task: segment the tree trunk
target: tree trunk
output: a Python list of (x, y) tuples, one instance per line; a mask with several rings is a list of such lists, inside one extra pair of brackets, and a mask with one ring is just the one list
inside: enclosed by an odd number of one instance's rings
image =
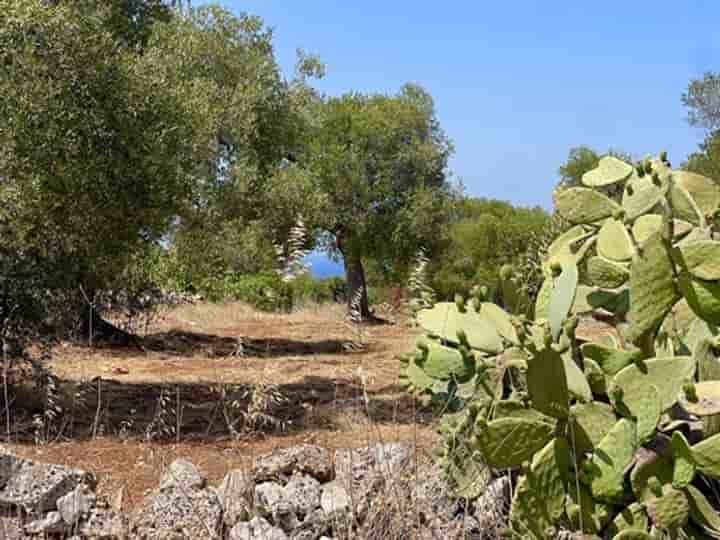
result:
[(374, 315), (370, 312), (364, 268), (360, 257), (352, 257), (344, 259), (346, 278), (348, 286), (348, 308), (351, 315), (360, 317), (364, 320), (371, 319)]
[(368, 320), (374, 318), (369, 308), (366, 279), (361, 257), (353, 253), (351, 249), (348, 249), (346, 238), (344, 234), (338, 234), (337, 239), (337, 246), (343, 257), (348, 290), (347, 301), (349, 313), (355, 318), (360, 318), (363, 320)]
[(82, 308), (80, 322), (79, 335), (80, 339), (86, 339), (89, 347), (111, 345), (115, 346), (126, 347), (132, 345), (142, 348), (139, 339), (135, 336), (121, 329), (102, 318), (97, 311), (86, 304)]

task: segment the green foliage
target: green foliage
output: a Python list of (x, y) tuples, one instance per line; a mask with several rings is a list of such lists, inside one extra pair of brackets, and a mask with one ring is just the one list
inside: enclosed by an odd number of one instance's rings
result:
[(543, 209), (515, 207), (506, 202), (480, 198), (464, 198), (458, 201), (442, 248), (435, 254), (429, 268), (430, 284), (440, 298), (450, 300), (457, 294), (469, 295), (474, 284), (479, 283), (488, 285), (490, 298), (499, 296), (497, 275), (500, 267), (507, 264), (520, 265), (522, 256), (530, 249), (539, 231), (547, 227), (550, 219)]
[[(510, 315), (487, 317), (486, 302), (458, 297), (455, 303), (439, 303), (418, 313), (417, 320), (429, 338), (420, 349), (444, 348), (447, 364), (428, 367), (420, 360), (406, 364), (404, 380), (414, 391), (432, 394), (433, 400), (463, 415), (470, 411), (475, 421), (463, 424), (463, 436), (475, 442), (474, 451), (462, 458), (490, 468), (490, 476), (508, 468), (520, 470), (509, 519), (513, 534), (525, 538), (546, 538), (567, 525), (606, 537), (680, 537), (713, 531), (716, 524), (700, 486), (720, 476), (720, 388), (716, 379), (716, 331), (720, 280), (716, 275), (713, 241), (717, 204), (709, 181), (672, 170), (664, 158), (630, 166), (607, 160), (580, 180), (587, 185), (558, 192), (558, 212), (575, 224), (550, 245), (541, 266), (547, 292), (538, 296), (535, 320)], [(686, 192), (687, 208), (716, 204), (690, 223), (684, 235), (676, 235), (675, 209), (685, 213), (674, 194), (679, 186)], [(472, 465), (460, 466), (451, 454), (454, 446), (446, 440), (441, 465), (454, 464), (450, 480), (459, 483), (458, 470), (470, 470)], [(611, 321), (615, 337), (603, 339), (589, 331), (599, 320)], [(635, 236), (635, 222), (656, 215), (642, 243)], [(617, 185), (624, 198), (615, 201), (595, 190)], [(472, 372), (464, 361), (475, 360), (474, 388), (458, 380)], [(683, 434), (688, 418), (695, 418), (690, 441)], [(607, 282), (608, 289), (596, 289), (597, 281)], [(488, 347), (489, 335), (502, 338)], [(504, 269), (501, 281), (513, 277)]]

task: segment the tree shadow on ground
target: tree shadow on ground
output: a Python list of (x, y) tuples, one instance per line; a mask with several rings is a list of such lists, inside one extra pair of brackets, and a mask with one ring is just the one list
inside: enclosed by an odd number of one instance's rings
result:
[(398, 385), (392, 384), (376, 389), (367, 389), (359, 382), (307, 375), (302, 382), (272, 386), (254, 385), (190, 383), (155, 384), (126, 382), (98, 377), (90, 381), (55, 380), (52, 395), (48, 396), (46, 387), (13, 386), (10, 390), (11, 415), (14, 440), (32, 439), (36, 437), (37, 416), (47, 419), (48, 410), (53, 409), (52, 423), (44, 427), (49, 437), (55, 440), (91, 438), (100, 433), (106, 436), (130, 437), (134, 436), (171, 441), (192, 439), (217, 440), (246, 433), (269, 432), (278, 435), (292, 435), (310, 430), (335, 430), (339, 424), (355, 419), (362, 422), (389, 423), (399, 425), (428, 424), (433, 416)]
[(296, 340), (284, 338), (273, 338), (231, 337), (199, 332), (193, 332), (174, 329), (169, 331), (149, 335), (142, 339), (143, 346), (146, 350), (181, 355), (189, 355), (201, 353), (211, 357), (225, 357), (235, 355), (250, 357), (259, 357), (268, 358), (286, 356), (304, 356), (338, 354), (349, 351), (348, 345), (351, 341), (351, 336), (346, 340), (333, 339), (321, 340)]

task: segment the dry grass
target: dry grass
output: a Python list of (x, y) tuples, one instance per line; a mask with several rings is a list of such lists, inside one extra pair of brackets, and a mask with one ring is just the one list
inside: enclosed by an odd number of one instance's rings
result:
[[(182, 456), (197, 464), (213, 483), (218, 483), (227, 472), (235, 468), (246, 468), (255, 456), (275, 448), (304, 443), (318, 444), (330, 449), (365, 446), (379, 442), (401, 441), (428, 452), (436, 441), (431, 414), (425, 411), (398, 386), (398, 362), (394, 357), (408, 348), (415, 335), (403, 323), (366, 325), (359, 331), (366, 347), (357, 351), (343, 346), (357, 339), (358, 329), (347, 325), (342, 306), (314, 306), (289, 314), (261, 314), (240, 304), (213, 305), (202, 304), (177, 307), (150, 328), (145, 340), (146, 351), (121, 349), (103, 350), (64, 344), (56, 349), (49, 367), (62, 381), (90, 381), (97, 377), (131, 386), (143, 384), (180, 384), (201, 386), (218, 384), (275, 385), (283, 392), (294, 392), (293, 406), (303, 408), (300, 420), (283, 433), (246, 433), (238, 437), (205, 437), (198, 434), (184, 434), (171, 442), (151, 442), (141, 437), (119, 437), (117, 432), (83, 440), (71, 439), (44, 445), (10, 444), (8, 449), (33, 459), (83, 468), (97, 474), (100, 493), (112, 499), (122, 490), (124, 511), (134, 508), (147, 491), (156, 487), (163, 469), (174, 459)], [(244, 344), (238, 355), (238, 342)]]

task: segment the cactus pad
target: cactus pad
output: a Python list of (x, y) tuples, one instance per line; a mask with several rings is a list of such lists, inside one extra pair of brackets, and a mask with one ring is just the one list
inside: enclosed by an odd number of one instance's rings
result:
[(673, 179), (675, 184), (683, 188), (688, 192), (699, 208), (703, 215), (711, 215), (720, 205), (720, 186), (712, 180), (698, 174), (685, 171), (673, 171)]
[(675, 531), (685, 525), (689, 519), (690, 509), (690, 505), (687, 496), (684, 491), (679, 490), (669, 485), (662, 486), (662, 495), (651, 499), (647, 503), (646, 507), (649, 515), (654, 525), (659, 529), (665, 531)]
[(487, 302), (482, 302), (479, 307), (479, 313), (481, 318), (491, 322), (501, 337), (514, 345), (519, 345), (518, 336), (509, 314), (504, 310), (495, 304)]
[(427, 375), (435, 379), (446, 380), (467, 381), (475, 374), (475, 362), (473, 358), (462, 354), (458, 349), (448, 347), (432, 342), (427, 342), (424, 346), (425, 350), (421, 353), (424, 359), (418, 363)]
[[(528, 361), (527, 380), (528, 391), (534, 408), (546, 415), (556, 418), (567, 418), (569, 411), (569, 393), (564, 363), (561, 355), (552, 349), (542, 349)], [(552, 385), (547, 383), (553, 381)]]
[(593, 343), (586, 343), (581, 346), (581, 350), (585, 358), (589, 358), (593, 360), (601, 367), (606, 375), (613, 376), (623, 369), (637, 360), (642, 359), (642, 353), (639, 351), (629, 351), (612, 348)]
[[(632, 227), (632, 234), (636, 242), (641, 245), (651, 236), (655, 233), (662, 231), (664, 226), (664, 217), (658, 214), (644, 214), (635, 220)], [(693, 229), (692, 224), (682, 220), (674, 219), (674, 239), (679, 239), (690, 233)]]
[(697, 279), (692, 277), (685, 272), (680, 274), (678, 281), (678, 286), (682, 294), (696, 315), (712, 325), (720, 325), (720, 282), (710, 282)]
[(626, 496), (623, 485), (625, 470), (632, 461), (638, 445), (636, 422), (622, 417), (613, 427), (597, 446), (589, 462), (590, 488), (594, 497), (602, 502), (615, 503), (622, 503)]
[(612, 219), (608, 219), (603, 224), (598, 234), (597, 243), (597, 248), (598, 254), (613, 261), (620, 262), (629, 261), (632, 257), (634, 253), (634, 248), (628, 232), (625, 226), (620, 220)]
[(674, 282), (673, 266), (669, 255), (660, 234), (656, 233), (648, 239), (642, 247), (642, 253), (638, 253), (633, 260), (630, 283), (630, 309), (628, 317), (632, 324), (629, 338), (635, 341), (656, 329), (679, 298)]
[(621, 208), (618, 204), (608, 197), (593, 189), (585, 188), (570, 188), (561, 190), (556, 194), (555, 201), (556, 208), (562, 217), (571, 223), (576, 224), (587, 224), (597, 222), (613, 216)]
[(573, 262), (566, 262), (562, 264), (562, 270), (560, 275), (554, 279), (549, 303), (548, 318), (550, 322), (553, 338), (557, 339), (562, 330), (562, 326), (569, 313), (574, 302), (579, 278), (578, 268)]
[(464, 331), (470, 346), (479, 350), (494, 354), (501, 352), (503, 348), (502, 339), (492, 322), (481, 316), (472, 309), (468, 309), (463, 313), (459, 311), (456, 303), (444, 302), (435, 304), (432, 308), (421, 310), (417, 315), (417, 319), (420, 326), (427, 331), (450, 343), (459, 344), (458, 331)]
[(647, 399), (648, 387), (652, 385), (657, 388), (660, 399), (661, 410), (665, 411), (677, 402), (680, 393), (686, 380), (690, 379), (694, 376), (695, 368), (695, 363), (692, 357), (679, 356), (675, 357), (645, 360), (626, 367), (616, 374), (612, 381), (612, 386), (622, 389), (622, 404), (628, 408), (633, 415), (637, 416)]
[(673, 474), (673, 486), (679, 489), (684, 488), (690, 484), (695, 476), (696, 468), (692, 454), (692, 450), (685, 436), (679, 431), (675, 431), (672, 436), (671, 443), (674, 463)]
[(642, 399), (638, 401), (633, 412), (636, 417), (637, 421), (638, 438), (641, 444), (648, 441), (654, 434), (662, 413), (662, 401), (660, 397), (658, 388), (652, 384), (648, 384), (645, 392), (641, 394)]
[(570, 395), (582, 402), (590, 402), (593, 398), (591, 388), (584, 373), (573, 359), (569, 351), (563, 355), (563, 363), (566, 376), (568, 390)]
[(590, 187), (599, 187), (608, 185), (627, 180), (633, 173), (634, 169), (631, 165), (613, 156), (605, 156), (599, 160), (598, 166), (582, 175), (582, 183)]
[(702, 227), (705, 226), (705, 219), (701, 211), (689, 193), (682, 186), (674, 185), (670, 192), (670, 199), (673, 209), (674, 215), (694, 225)]
[(529, 420), (518, 418), (503, 418), (486, 423), (479, 422), (476, 426), (476, 434), (475, 441), (482, 453), (484, 460), (492, 467), (502, 469), (518, 466), (528, 460), (552, 438), (554, 426), (543, 421)]
[(653, 537), (645, 531), (637, 530), (624, 530), (619, 533), (612, 538), (612, 540), (653, 540)]
[(720, 479), (720, 434), (717, 434), (692, 446), (692, 453), (693, 459), (699, 472), (716, 479)]
[(622, 200), (622, 207), (625, 211), (626, 219), (632, 221), (651, 210), (662, 201), (667, 191), (668, 185), (666, 181), (662, 181), (657, 183), (648, 175), (641, 178), (636, 177), (630, 180), (626, 185)]
[(573, 405), (571, 409), (571, 414), (570, 435), (574, 442), (575, 451), (579, 454), (592, 450), (609, 432), (614, 426), (617, 420), (615, 415), (611, 406), (603, 402), (595, 401), (594, 402), (577, 404)]
[(720, 359), (713, 340), (706, 338), (701, 338), (697, 343), (694, 349), (693, 355), (696, 360), (698, 375), (698, 380), (703, 381), (720, 381)]
[(403, 365), (400, 376), (400, 382), (411, 392), (423, 392), (432, 387), (435, 382), (433, 378), (429, 377), (421, 367), (417, 365), (415, 357), (401, 359)]
[(675, 250), (676, 258), (679, 264), (685, 268), (690, 275), (703, 280), (720, 280), (720, 242), (709, 240), (694, 242), (681, 246)]
[(588, 259), (586, 266), (587, 272), (587, 277), (591, 284), (600, 287), (613, 289), (623, 285), (630, 279), (630, 273), (626, 266), (608, 259), (602, 256), (595, 256)]

